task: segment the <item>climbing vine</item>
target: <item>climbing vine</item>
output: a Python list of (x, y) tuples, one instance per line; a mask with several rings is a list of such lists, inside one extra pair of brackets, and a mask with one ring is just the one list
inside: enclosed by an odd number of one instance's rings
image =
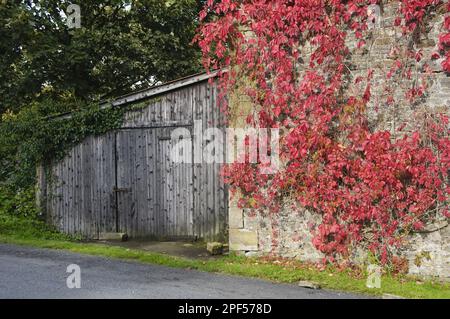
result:
[[(403, 132), (400, 124), (395, 133), (385, 130), (373, 129), (368, 120), (368, 109), (373, 106), (373, 90), (374, 70), (369, 70), (365, 76), (353, 77), (351, 73), (349, 39), (356, 39), (357, 49), (363, 49), (369, 40), (368, 22), (373, 18), (368, 15), (368, 6), (384, 2), (373, 0), (324, 0), (320, 1), (264, 0), (242, 1), (232, 0), (208, 1), (200, 17), (204, 22), (196, 39), (202, 50), (204, 66), (208, 69), (228, 69), (220, 77), (221, 95), (229, 94), (244, 77), (252, 84), (244, 89), (256, 107), (247, 118), (247, 124), (254, 127), (279, 128), (281, 132), (280, 156), (284, 166), (274, 175), (260, 175), (260, 164), (242, 163), (231, 164), (224, 168), (224, 175), (233, 192), (240, 195), (239, 204), (257, 211), (269, 209), (272, 216), (276, 215), (288, 198), (320, 216), (322, 221), (313, 228), (313, 244), (332, 262), (348, 258), (354, 246), (361, 246), (376, 255), (382, 263), (390, 262), (410, 231), (422, 229), (438, 218), (448, 218), (450, 143), (448, 136), (448, 119), (446, 114), (424, 114), (420, 125)], [(431, 73), (429, 65), (423, 63), (423, 52), (414, 46), (414, 41), (425, 29), (427, 14), (443, 9), (450, 11), (450, 2), (435, 0), (398, 0), (399, 7), (395, 25), (402, 30), (402, 37), (407, 40), (406, 50), (392, 48), (393, 65), (382, 77), (399, 81), (411, 80), (413, 71), (419, 69), (425, 76)], [(430, 59), (442, 59), (441, 66), (444, 71), (450, 72), (450, 21), (446, 15), (437, 50)], [(428, 87), (424, 78), (412, 83), (403, 99), (410, 104), (423, 97)], [(386, 93), (376, 105), (391, 106), (399, 103), (392, 92), (386, 89)], [(359, 85), (362, 90), (350, 90), (352, 85)], [(274, 250), (277, 243), (277, 233), (274, 229)], [(224, 99), (224, 111), (229, 113), (229, 107)]]
[[(101, 107), (97, 104), (78, 101), (63, 101), (45, 100), (31, 105), (17, 114), (9, 112), (4, 114), (0, 126), (0, 154), (2, 163), (0, 171), (0, 185), (19, 192), (34, 186), (36, 174), (36, 165), (62, 159), (70, 148), (82, 141), (89, 135), (100, 135), (121, 126), (126, 108)], [(62, 110), (74, 110), (65, 115), (50, 117), (46, 114), (58, 113)]]

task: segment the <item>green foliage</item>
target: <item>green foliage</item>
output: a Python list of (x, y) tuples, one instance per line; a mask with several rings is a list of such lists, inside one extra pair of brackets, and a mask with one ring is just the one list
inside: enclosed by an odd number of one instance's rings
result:
[(29, 0), (9, 1), (1, 0), (0, 5), (0, 113), (10, 110), (16, 111), (29, 103), (47, 97), (55, 98), (62, 94), (70, 94), (78, 99), (91, 100), (107, 95), (114, 96), (129, 92), (133, 88), (151, 85), (161, 81), (167, 81), (197, 72), (201, 69), (199, 49), (191, 44), (198, 24), (197, 16), (203, 1), (189, 0), (166, 1), (162, 0), (110, 0), (106, 1), (88, 0), (78, 1), (81, 8), (81, 29), (68, 29), (65, 16), (60, 13), (65, 12), (72, 1), (62, 0)]
[(15, 191), (6, 187), (0, 187), (0, 236), (7, 237), (12, 239), (31, 240), (69, 240), (70, 237), (59, 233), (52, 226), (48, 225), (43, 221), (39, 219), (39, 211), (35, 204), (35, 191), (33, 186), (26, 189)]
[(32, 187), (15, 192), (5, 187), (0, 187), (0, 212), (13, 216), (35, 219), (38, 217), (38, 210), (35, 205), (35, 189)]
[(39, 87), (33, 87), (26, 77), (27, 69), (24, 52), (22, 50), (22, 44), (32, 41), (33, 29), (29, 22), (31, 17), (30, 12), (26, 11), (23, 4), (17, 4), (12, 1), (3, 1), (0, 1), (0, 97), (0, 114), (6, 109), (6, 104), (10, 107), (19, 105), (24, 101), (24, 97), (27, 96), (26, 90), (39, 91)]
[(0, 237), (7, 237), (12, 240), (16, 239), (25, 240), (70, 240), (69, 236), (57, 232), (54, 228), (35, 218), (24, 217), (20, 216), (13, 216), (1, 210), (0, 211)]
[[(36, 166), (40, 163), (63, 158), (68, 149), (84, 140), (87, 136), (103, 134), (120, 126), (123, 120), (125, 108), (102, 108), (98, 105), (85, 103), (76, 100), (59, 102), (51, 100), (46, 100), (42, 102), (35, 102), (17, 114), (4, 114), (0, 127), (0, 184), (7, 185), (16, 192), (33, 187), (35, 180)], [(63, 110), (75, 109), (77, 106), (78, 110), (73, 111), (70, 117), (48, 118), (44, 114), (51, 114)]]

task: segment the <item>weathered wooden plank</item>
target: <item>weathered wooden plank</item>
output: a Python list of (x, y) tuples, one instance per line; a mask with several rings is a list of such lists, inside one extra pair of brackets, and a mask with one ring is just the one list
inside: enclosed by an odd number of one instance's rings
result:
[(62, 219), (61, 221), (65, 208), (64, 186), (65, 180), (65, 172), (64, 167), (65, 167), (62, 162), (61, 162), (57, 164), (60, 173), (59, 176), (59, 180), (55, 181), (55, 183), (58, 183), (59, 194), (59, 198), (58, 209), (55, 213), (56, 223), (56, 227), (61, 231), (65, 231), (62, 227)]
[(174, 94), (170, 93), (172, 94), (168, 94), (165, 98), (162, 99), (161, 118), (161, 122), (171, 121), (170, 120), (171, 108), (173, 104), (176, 99), (176, 93)]
[(73, 157), (73, 150), (71, 150), (70, 154), (65, 164), (66, 166), (66, 175), (64, 187), (65, 199), (65, 209), (63, 217), (63, 222), (64, 232), (70, 234), (70, 213), (73, 208), (72, 206), (73, 200), (72, 188), (73, 182), (72, 166), (71, 165)]
[[(97, 152), (95, 155), (98, 161), (98, 169), (96, 172), (96, 176), (95, 178), (97, 182), (98, 193), (97, 202), (98, 210), (97, 214), (101, 229), (105, 229), (107, 226), (107, 218), (104, 213), (104, 187), (105, 183), (103, 171), (104, 171), (104, 157), (103, 148), (104, 148), (103, 144), (104, 140), (100, 138), (96, 139), (97, 147)], [(89, 229), (88, 231), (90, 235), (92, 232), (92, 217), (89, 221)]]
[(80, 167), (81, 166), (79, 153), (81, 148), (83, 147), (83, 143), (74, 148), (74, 156), (72, 161), (74, 178), (73, 193), (74, 200), (73, 201), (74, 208), (71, 214), (72, 234), (76, 235), (78, 231), (78, 224), (80, 208), (81, 197), (80, 190), (80, 186), (79, 179), (81, 170)]
[(151, 130), (150, 134), (147, 159), (149, 159), (149, 181), (148, 186), (150, 197), (151, 226), (150, 230), (151, 230), (150, 234), (152, 235), (156, 234), (157, 223), (156, 222), (156, 213), (158, 208), (157, 205), (157, 189), (159, 189), (159, 185), (157, 183), (156, 174), (156, 170), (159, 168), (156, 166), (157, 152), (157, 146), (155, 130)]
[[(96, 194), (95, 203), (96, 211), (94, 219), (98, 220), (100, 230), (106, 227), (105, 219), (103, 213), (103, 206), (102, 200), (103, 194), (102, 190), (103, 182), (103, 172), (102, 149), (102, 139), (95, 139), (96, 148), (95, 151), (94, 158), (96, 162), (95, 180)], [(89, 236), (91, 232), (91, 228), (90, 226), (92, 221), (92, 217), (91, 215), (88, 221), (87, 233)]]
[[(216, 171), (215, 175), (216, 177), (217, 193), (215, 201), (216, 205), (216, 211), (215, 213), (217, 221), (216, 226), (216, 238), (223, 241), (228, 225), (228, 196), (225, 184), (221, 174), (222, 168), (222, 164), (216, 164)], [(220, 159), (221, 157), (221, 162), (225, 162), (226, 158), (227, 140), (225, 125), (226, 125), (226, 119), (224, 113), (220, 108), (219, 96), (216, 84), (214, 83), (210, 85), (213, 97), (211, 101), (211, 108), (215, 114), (216, 118), (215, 122), (215, 126), (221, 129), (223, 140), (222, 147), (219, 151), (221, 152)]]
[[(220, 201), (221, 209), (220, 213), (221, 225), (220, 229), (225, 237), (228, 233), (229, 225), (229, 216), (228, 212), (229, 206), (229, 197), (228, 188), (222, 177), (220, 177), (221, 193)], [(223, 161), (225, 164), (228, 148), (228, 144), (226, 141), (228, 140), (226, 127), (227, 119), (225, 113), (221, 111), (221, 109), (219, 97), (218, 86), (217, 82), (214, 82), (213, 85), (216, 92), (217, 101), (216, 102), (218, 110), (220, 113), (220, 121), (219, 125), (222, 129), (223, 134), (224, 138), (224, 150), (223, 148), (224, 156)], [(218, 239), (225, 240), (226, 238), (220, 238)]]
[[(112, 221), (112, 214), (109, 213), (108, 196), (109, 191), (108, 182), (108, 158), (110, 149), (108, 149), (108, 135), (106, 135), (105, 138), (101, 139), (99, 144), (101, 149), (99, 154), (101, 159), (100, 183), (101, 191), (101, 213), (103, 224), (103, 229), (108, 229)], [(91, 227), (91, 234), (93, 231)]]
[(57, 229), (61, 230), (59, 231), (64, 231), (63, 226), (63, 220), (62, 220), (65, 209), (66, 202), (65, 201), (65, 182), (66, 172), (64, 160), (57, 163), (57, 166), (60, 173), (59, 176), (59, 180), (53, 182), (57, 184), (58, 184), (58, 188), (60, 193), (59, 196), (59, 204), (58, 211), (55, 212), (56, 224)]
[(103, 213), (103, 200), (102, 202), (103, 193), (102, 189), (103, 185), (103, 172), (102, 149), (102, 140), (95, 138), (95, 151), (94, 156), (96, 167), (94, 174), (95, 186), (95, 191), (96, 195), (95, 200), (95, 213), (93, 216), (89, 216), (87, 229), (87, 233), (90, 234), (91, 232), (91, 228), (90, 226), (93, 219), (97, 220), (98, 226), (99, 224), (99, 229), (105, 229), (106, 227), (105, 219)]
[(147, 231), (146, 236), (154, 236), (156, 227), (155, 226), (155, 190), (158, 186), (156, 183), (155, 173), (156, 167), (155, 163), (156, 153), (154, 138), (154, 130), (146, 130), (145, 150), (146, 168), (146, 183), (145, 187), (146, 193), (147, 221), (148, 219)]
[(148, 198), (148, 187), (147, 189), (148, 181), (148, 169), (147, 146), (147, 136), (148, 132), (146, 130), (142, 130), (142, 133), (140, 141), (140, 158), (142, 173), (140, 184), (140, 191), (139, 193), (140, 197), (140, 201), (139, 212), (141, 221), (140, 228), (140, 236), (145, 237), (149, 232), (150, 216)]
[(132, 229), (132, 216), (135, 216), (132, 212), (132, 194), (133, 190), (132, 188), (131, 181), (133, 174), (134, 168), (133, 170), (134, 161), (132, 161), (130, 150), (130, 145), (133, 140), (129, 133), (127, 131), (119, 132), (121, 143), (121, 149), (119, 157), (120, 158), (118, 170), (121, 172), (120, 178), (117, 185), (119, 202), (119, 215), (122, 217), (124, 230), (122, 232), (128, 233), (131, 237), (134, 236)]
[[(186, 205), (185, 207), (183, 221), (183, 233), (189, 236), (194, 236), (192, 219), (193, 207), (193, 180), (192, 171), (193, 173), (192, 164), (182, 164), (183, 168), (184, 176), (183, 189), (187, 191), (182, 191), (183, 197), (183, 201)], [(188, 139), (191, 141), (192, 143), (192, 139)]]
[[(214, 178), (212, 174), (211, 164), (207, 164), (204, 160), (203, 165), (204, 172), (202, 184), (207, 186), (203, 188), (203, 193), (205, 205), (204, 211), (205, 217), (205, 233), (204, 235), (206, 239), (210, 240), (214, 231), (213, 227), (214, 223), (213, 217), (215, 217), (211, 215), (211, 207), (213, 204), (213, 200), (212, 196), (213, 192), (213, 182)], [(203, 118), (204, 120), (203, 125), (204, 131), (209, 128), (211, 121), (211, 113), (209, 107), (209, 101), (210, 95), (209, 88), (205, 86), (201, 86), (202, 90), (203, 110)], [(207, 138), (204, 142), (204, 149), (212, 141)]]
[(69, 163), (69, 175), (68, 179), (69, 181), (68, 185), (67, 190), (69, 194), (69, 209), (66, 216), (67, 231), (69, 234), (73, 234), (73, 215), (75, 211), (76, 207), (75, 205), (76, 197), (75, 199), (76, 193), (75, 195), (76, 190), (75, 185), (76, 187), (75, 173), (76, 173), (74, 168), (76, 148), (78, 147), (76, 147), (71, 150), (71, 155)]
[(62, 194), (60, 184), (62, 178), (61, 173), (61, 167), (59, 163), (55, 163), (52, 169), (53, 175), (50, 182), (49, 187), (50, 191), (48, 192), (50, 197), (52, 200), (52, 209), (51, 213), (52, 219), (52, 224), (59, 230), (59, 219), (58, 215), (62, 210)]
[(69, 153), (69, 157), (64, 160), (62, 168), (62, 192), (63, 208), (59, 214), (59, 218), (61, 230), (66, 233), (67, 233), (67, 228), (66, 230), (67, 221), (66, 223), (69, 202), (68, 200), (69, 196), (67, 189), (68, 187), (69, 179), (68, 181), (69, 175), (69, 170), (70, 170), (67, 165), (67, 163), (70, 159), (70, 155)]
[(54, 219), (55, 224), (54, 225), (61, 231), (63, 231), (62, 226), (61, 215), (64, 211), (64, 200), (63, 185), (64, 173), (62, 163), (57, 163), (56, 165), (58, 173), (58, 179), (54, 178), (56, 179), (52, 182), (54, 183), (57, 190), (57, 204), (56, 209), (57, 209), (54, 213)]
[[(171, 111), (170, 120), (174, 121), (178, 121), (181, 119), (182, 105), (184, 101), (184, 98), (178, 94), (178, 96), (175, 102), (171, 107)], [(184, 91), (184, 89), (179, 91), (176, 93), (180, 93)]]
[(133, 223), (132, 218), (134, 215), (132, 209), (132, 192), (135, 191), (132, 187), (132, 180), (134, 173), (134, 162), (132, 156), (132, 148), (133, 138), (128, 134), (124, 134), (124, 138), (126, 147), (125, 149), (126, 155), (123, 169), (124, 171), (124, 177), (123, 184), (118, 184), (118, 189), (122, 188), (126, 191), (124, 193), (120, 192), (119, 195), (123, 198), (125, 205), (123, 206), (124, 210), (119, 212), (120, 214), (124, 214), (126, 221), (127, 232), (133, 237), (134, 236), (133, 227)]
[(127, 178), (129, 173), (127, 167), (129, 163), (128, 148), (128, 135), (126, 135), (124, 130), (124, 132), (118, 132), (118, 165), (117, 169), (118, 175), (117, 185), (118, 211), (120, 222), (120, 232), (130, 233), (128, 235), (133, 236), (130, 232), (129, 213), (129, 207), (127, 190), (130, 186)]
[[(196, 134), (194, 126), (192, 126), (191, 131), (191, 136), (190, 140), (191, 144), (191, 164), (189, 168), (188, 179), (190, 193), (187, 194), (189, 203), (189, 211), (188, 220), (189, 236), (195, 237), (197, 236), (197, 232), (195, 228), (195, 165), (195, 134)], [(192, 88), (186, 92), (187, 105), (185, 106), (188, 111), (193, 122), (194, 122), (195, 118), (194, 88)]]
[[(200, 151), (202, 155), (202, 160), (200, 168), (200, 184), (199, 193), (201, 206), (199, 208), (201, 213), (201, 217), (200, 221), (201, 225), (201, 232), (200, 237), (207, 238), (208, 217), (207, 208), (207, 199), (206, 192), (205, 181), (207, 177), (207, 171), (204, 163), (203, 152), (206, 145), (206, 141), (202, 138), (202, 142)], [(197, 99), (198, 107), (201, 108), (201, 116), (202, 126), (201, 134), (203, 135), (205, 130), (207, 126), (207, 115), (205, 111), (204, 101), (205, 91), (203, 86), (199, 86), (198, 96)]]
[[(220, 191), (220, 163), (214, 163), (213, 166), (213, 172), (212, 172), (214, 180), (214, 192), (213, 209), (212, 213), (214, 216), (214, 221), (215, 223), (214, 227), (213, 240), (219, 235), (220, 231)], [(210, 92), (209, 109), (212, 114), (212, 119), (213, 127), (218, 128), (219, 126), (219, 115), (218, 109), (216, 103), (216, 92), (213, 87), (209, 86)], [(215, 154), (222, 153), (222, 150), (218, 148), (219, 146), (216, 142)], [(217, 141), (218, 137), (214, 136), (215, 141)], [(224, 144), (220, 142), (220, 147)]]
[(124, 136), (122, 132), (118, 130), (116, 137), (116, 161), (117, 165), (116, 169), (117, 179), (116, 177), (117, 184), (114, 191), (116, 201), (119, 227), (118, 231), (123, 233), (127, 233), (127, 226), (125, 213), (124, 208), (125, 203), (122, 194), (118, 192), (119, 187), (123, 187), (124, 183), (125, 175), (125, 170), (124, 166), (125, 160), (125, 151), (124, 153), (125, 145)]
[[(107, 192), (105, 196), (108, 202), (107, 208), (107, 212), (110, 217), (109, 219), (110, 221), (107, 230), (113, 232), (117, 232), (117, 217), (115, 208), (114, 191), (113, 191), (116, 186), (116, 173), (115, 137), (115, 133), (111, 133), (108, 137), (108, 145), (107, 149), (108, 159), (108, 169), (104, 172), (106, 176), (109, 176), (107, 188)], [(98, 230), (98, 232), (102, 232), (105, 230)]]
[(135, 187), (135, 200), (136, 212), (135, 216), (136, 228), (136, 237), (143, 237), (143, 229), (145, 222), (144, 220), (145, 216), (145, 209), (143, 206), (143, 202), (142, 198), (143, 194), (142, 191), (145, 189), (143, 185), (143, 171), (144, 163), (142, 156), (142, 137), (143, 131), (139, 130), (135, 132)]
[(59, 214), (60, 226), (62, 231), (67, 233), (66, 224), (67, 226), (67, 216), (69, 208), (68, 206), (69, 204), (68, 198), (69, 198), (68, 190), (69, 178), (70, 169), (67, 164), (70, 159), (70, 155), (69, 153), (69, 157), (64, 161), (62, 169), (63, 169), (62, 191), (63, 207), (63, 208)]
[(175, 119), (181, 121), (185, 120), (189, 120), (193, 121), (194, 117), (194, 110), (192, 100), (192, 91), (193, 91), (195, 87), (188, 87), (183, 90), (183, 96), (181, 102), (180, 100), (179, 108), (175, 116)]
[(46, 221), (51, 225), (56, 225), (55, 218), (55, 212), (57, 204), (56, 198), (57, 196), (57, 190), (55, 186), (54, 180), (57, 180), (56, 173), (57, 168), (52, 161), (49, 163), (43, 165), (48, 165), (46, 168), (49, 172), (47, 176), (48, 180), (46, 185), (47, 189), (46, 194), (47, 192), (47, 209), (46, 214), (47, 216)]
[(146, 204), (146, 194), (145, 192), (147, 181), (145, 177), (146, 175), (146, 160), (144, 151), (146, 146), (144, 142), (145, 140), (145, 131), (140, 129), (137, 133), (136, 144), (136, 199), (136, 211), (137, 233), (139, 237), (144, 237), (146, 233), (147, 218), (148, 214)]
[(130, 169), (129, 182), (131, 192), (128, 192), (129, 196), (129, 201), (130, 209), (129, 207), (130, 231), (132, 237), (138, 237), (138, 209), (137, 196), (139, 191), (137, 187), (137, 178), (136, 180), (137, 173), (136, 173), (138, 166), (137, 154), (136, 145), (137, 135), (135, 131), (134, 134), (129, 134), (129, 165)]
[(194, 105), (193, 107), (195, 111), (194, 112), (195, 117), (194, 120), (202, 123), (201, 127), (199, 127), (199, 131), (197, 131), (197, 127), (195, 127), (194, 142), (194, 155), (195, 159), (194, 176), (194, 221), (196, 225), (196, 235), (199, 237), (203, 237), (204, 233), (204, 221), (203, 217), (204, 207), (204, 201), (202, 201), (202, 176), (203, 172), (201, 163), (202, 159), (203, 141), (202, 143), (203, 126), (202, 116), (203, 114), (202, 100), (200, 99), (201, 93), (200, 86), (196, 86), (192, 92), (193, 98), (192, 98)]
[[(166, 182), (165, 195), (165, 208), (167, 212), (166, 215), (166, 223), (164, 229), (164, 236), (170, 237), (174, 236), (174, 224), (175, 220), (174, 208), (173, 209), (174, 204), (173, 183), (173, 170), (172, 163), (170, 160), (170, 151), (171, 143), (169, 139), (163, 140), (164, 148), (164, 156), (165, 178)], [(164, 138), (167, 138), (167, 131), (165, 128), (163, 134)]]
[(103, 144), (104, 167), (102, 172), (103, 178), (104, 183), (102, 184), (103, 194), (103, 212), (105, 217), (106, 225), (104, 229), (95, 229), (95, 233), (97, 234), (101, 231), (102, 232), (113, 232), (117, 231), (117, 224), (115, 208), (115, 203), (111, 202), (114, 200), (113, 194), (113, 190), (115, 186), (116, 175), (115, 162), (115, 133), (111, 132), (112, 133), (108, 133)]
[(80, 213), (80, 232), (81, 236), (86, 237), (86, 233), (85, 231), (87, 224), (87, 219), (91, 214), (91, 206), (92, 202), (91, 193), (91, 189), (92, 185), (91, 180), (91, 176), (92, 172), (90, 155), (92, 151), (92, 137), (88, 137), (83, 144), (81, 160), (82, 166), (82, 201), (83, 209)]
[(161, 187), (159, 194), (158, 200), (159, 204), (158, 217), (158, 229), (157, 236), (159, 237), (164, 235), (165, 216), (167, 212), (166, 209), (165, 197), (167, 184), (166, 179), (166, 173), (165, 160), (164, 162), (165, 156), (165, 148), (164, 141), (158, 139), (158, 160), (157, 164), (159, 176), (158, 183)]
[[(172, 184), (171, 195), (170, 200), (172, 204), (171, 210), (172, 228), (172, 236), (176, 236), (181, 233), (182, 220), (183, 210), (180, 189), (180, 183), (182, 183), (182, 170), (179, 163), (172, 162), (172, 156), (169, 156), (168, 160), (171, 166), (170, 176)], [(177, 142), (175, 141), (170, 141), (169, 145), (173, 145)], [(168, 151), (170, 155), (171, 146), (169, 146)]]
[(69, 181), (68, 185), (67, 190), (69, 194), (69, 209), (66, 216), (67, 231), (69, 234), (73, 234), (73, 225), (72, 221), (74, 212), (76, 208), (75, 205), (75, 190), (76, 192), (75, 185), (76, 184), (75, 177), (75, 171), (74, 167), (76, 148), (78, 147), (76, 147), (71, 150), (71, 155), (69, 163), (68, 162), (69, 168), (69, 175), (68, 179)]

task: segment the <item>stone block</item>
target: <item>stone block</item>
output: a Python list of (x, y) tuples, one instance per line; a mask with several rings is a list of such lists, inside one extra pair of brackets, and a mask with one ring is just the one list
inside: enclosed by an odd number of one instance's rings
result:
[(229, 235), (230, 245), (230, 251), (258, 251), (258, 234), (256, 230), (236, 229), (230, 229)]
[(298, 284), (299, 287), (311, 289), (318, 290), (316, 289), (321, 289), (321, 286), (317, 283), (309, 281), (300, 281)]
[(104, 241), (120, 241), (124, 242), (128, 240), (128, 235), (125, 233), (118, 233), (106, 232), (104, 233), (100, 233), (99, 236), (99, 240)]
[(230, 207), (229, 212), (229, 227), (232, 229), (241, 229), (244, 227), (243, 214), (243, 210), (237, 207)]
[(216, 242), (208, 242), (207, 245), (207, 251), (212, 255), (221, 255), (223, 252), (224, 245), (222, 243)]

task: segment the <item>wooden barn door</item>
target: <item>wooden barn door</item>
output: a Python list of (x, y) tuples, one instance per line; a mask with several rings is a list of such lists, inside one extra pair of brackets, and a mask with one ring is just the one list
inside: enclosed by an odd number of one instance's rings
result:
[(144, 129), (136, 129), (122, 130), (117, 133), (116, 146), (117, 168), (117, 186), (115, 190), (117, 201), (118, 231), (127, 233), (131, 237), (179, 238), (193, 236), (193, 164), (179, 164), (173, 162), (171, 156), (172, 142), (170, 138), (171, 132), (174, 128), (146, 128)]
[(49, 222), (65, 233), (73, 235), (78, 235), (84, 238), (95, 239), (99, 238), (99, 232), (116, 232), (117, 224), (115, 211), (116, 200), (112, 191), (116, 184), (115, 156), (113, 152), (115, 141), (115, 133), (108, 133), (102, 136), (86, 138), (83, 142), (71, 149), (64, 159), (50, 165), (52, 177), (48, 184), (46, 208)]
[(182, 238), (194, 236), (193, 217), (193, 203), (194, 199), (193, 178), (193, 163), (179, 163), (173, 160), (172, 150), (175, 142), (171, 138), (171, 134), (174, 128), (159, 128), (157, 132), (158, 145), (157, 152), (157, 186), (159, 184), (157, 210), (159, 214), (159, 236), (169, 238)]

